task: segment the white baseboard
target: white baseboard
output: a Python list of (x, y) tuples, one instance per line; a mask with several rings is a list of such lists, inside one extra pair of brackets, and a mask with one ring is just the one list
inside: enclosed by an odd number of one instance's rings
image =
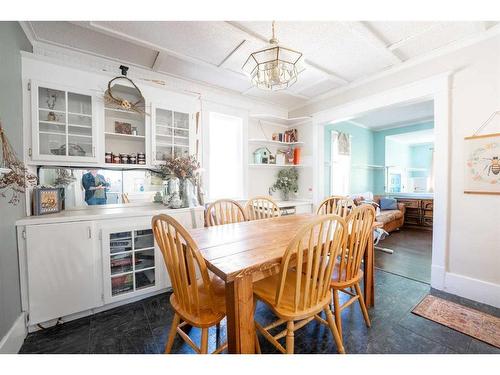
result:
[(25, 317), (24, 313), (21, 313), (7, 333), (0, 341), (0, 354), (17, 354), (19, 351), (27, 335), (27, 329), (25, 325)]
[(445, 276), (444, 288), (437, 288), (456, 295), (493, 306), (499, 308), (500, 308), (500, 285), (452, 273), (446, 273)]

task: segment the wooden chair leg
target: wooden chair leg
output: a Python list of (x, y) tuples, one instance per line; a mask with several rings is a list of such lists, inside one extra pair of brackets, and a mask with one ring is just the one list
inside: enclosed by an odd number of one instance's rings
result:
[(171, 351), (177, 331), (177, 326), (179, 325), (180, 321), (180, 315), (176, 313), (175, 314), (173, 318), (172, 323), (170, 330), (168, 340), (165, 349), (165, 354), (169, 354)]
[(294, 322), (292, 321), (288, 321), (287, 324), (286, 346), (286, 350), (287, 354), (293, 354), (294, 352)]
[(360, 288), (359, 283), (358, 283), (354, 285), (356, 292), (356, 293), (359, 297), (358, 299), (366, 324), (369, 327), (371, 327), (371, 323), (362, 293)]
[(327, 306), (324, 310), (326, 315), (328, 324), (333, 335), (338, 349), (338, 353), (345, 354), (345, 349), (344, 349), (342, 340), (341, 336), (340, 336), (331, 311)]
[(342, 329), (341, 312), (339, 300), (339, 291), (334, 289), (333, 291), (334, 301), (334, 305), (335, 321), (341, 340), (342, 338)]
[(207, 354), (208, 352), (208, 328), (202, 328), (201, 343), (200, 353), (203, 354)]
[(216, 346), (218, 346), (220, 341), (220, 323), (221, 322), (217, 323), (216, 328)]
[(257, 331), (257, 327), (255, 327), (255, 349), (257, 354), (261, 354), (261, 350), (259, 340)]

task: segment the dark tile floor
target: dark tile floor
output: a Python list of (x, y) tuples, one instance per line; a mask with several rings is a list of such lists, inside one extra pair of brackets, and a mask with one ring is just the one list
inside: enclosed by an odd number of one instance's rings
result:
[(432, 241), (432, 231), (420, 229), (403, 228), (398, 231), (394, 231), (387, 237), (379, 242), (378, 246), (394, 250), (394, 254), (390, 254), (377, 250), (375, 256), (375, 266), (385, 271), (400, 275), (419, 281), (430, 283), (431, 273)]
[[(371, 329), (365, 326), (361, 312), (357, 304), (343, 311), (344, 342), (347, 353), (500, 353), (500, 350), (463, 334), (410, 313), (412, 309), (428, 292), (500, 317), (500, 309), (495, 308), (433, 290), (426, 284), (378, 270), (376, 274), (376, 306), (370, 310), (372, 325)], [(29, 334), (19, 353), (163, 353), (173, 313), (168, 302), (169, 293), (166, 293), (48, 329)], [(337, 348), (327, 327), (313, 321), (295, 333), (295, 353), (337, 353)], [(275, 316), (261, 303), (257, 309), (256, 317), (259, 322), (264, 323), (272, 321)], [(173, 348), (173, 353), (194, 353), (178, 335)], [(274, 353), (278, 352), (264, 338), (260, 337), (262, 353)], [(209, 350), (214, 351), (216, 344), (215, 328), (210, 328)], [(196, 343), (200, 341), (200, 331), (193, 327), (189, 333)], [(225, 342), (225, 327), (223, 321), (220, 340)]]

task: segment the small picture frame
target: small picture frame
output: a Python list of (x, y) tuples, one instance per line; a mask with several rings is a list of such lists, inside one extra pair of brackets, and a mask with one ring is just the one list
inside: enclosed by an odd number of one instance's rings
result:
[(132, 125), (129, 123), (117, 121), (115, 121), (115, 133), (120, 134), (124, 134), (131, 135), (132, 133)]
[(62, 208), (63, 193), (62, 192), (63, 188), (54, 188), (38, 187), (33, 189), (33, 215), (43, 215), (47, 214), (60, 212)]
[(470, 136), (465, 138), (465, 150), (466, 154), (465, 169), (464, 193), (469, 194), (485, 194), (500, 195), (500, 133), (490, 134)]

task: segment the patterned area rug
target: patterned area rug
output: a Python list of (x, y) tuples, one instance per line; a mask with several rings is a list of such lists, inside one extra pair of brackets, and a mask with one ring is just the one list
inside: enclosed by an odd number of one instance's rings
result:
[(500, 318), (448, 301), (428, 294), (412, 311), (415, 314), (423, 317), (458, 331), (499, 348), (500, 348)]

